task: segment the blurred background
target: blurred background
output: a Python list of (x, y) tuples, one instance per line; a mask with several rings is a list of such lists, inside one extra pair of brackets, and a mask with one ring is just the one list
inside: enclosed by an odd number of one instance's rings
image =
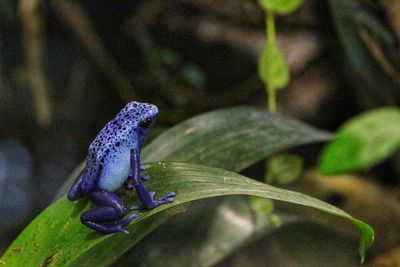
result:
[[(257, 74), (257, 61), (265, 41), (265, 15), (256, 0), (179, 0), (115, 1), (93, 0), (0, 0), (0, 254), (31, 219), (52, 202), (63, 182), (86, 155), (87, 147), (100, 129), (130, 100), (155, 103), (161, 111), (156, 126), (152, 132), (153, 136), (183, 120), (203, 112), (227, 106), (248, 104), (266, 106), (265, 90)], [(361, 111), (385, 105), (398, 105), (400, 101), (400, 1), (346, 0), (321, 1), (305, 0), (302, 6), (292, 14), (277, 18), (278, 44), (283, 50), (291, 71), (291, 80), (288, 88), (278, 92), (278, 112), (332, 132), (346, 120)], [(396, 156), (360, 176), (353, 176), (335, 184), (320, 181), (312, 171), (306, 173), (308, 179), (294, 187), (303, 192), (311, 193), (344, 209), (391, 234), (373, 249), (370, 261), (379, 264), (391, 257), (400, 257), (399, 198), (400, 157)], [(289, 255), (278, 246), (284, 247), (286, 235), (276, 235), (268, 241), (262, 240), (222, 262), (220, 266), (265, 266), (260, 259), (276, 260), (275, 266), (308, 266), (295, 261), (297, 255)], [(310, 232), (311, 238), (319, 238), (328, 231), (333, 238), (323, 238), (342, 245), (341, 237), (333, 230), (305, 224), (279, 231)], [(318, 148), (312, 146), (301, 150), (307, 169), (315, 165)], [(254, 177), (263, 172), (256, 168), (247, 174)], [(366, 188), (372, 192), (367, 198), (361, 197)], [(259, 256), (267, 251), (272, 255)], [(297, 237), (308, 239), (307, 234)], [(387, 205), (385, 210), (378, 208)], [(355, 245), (348, 241), (350, 247)]]

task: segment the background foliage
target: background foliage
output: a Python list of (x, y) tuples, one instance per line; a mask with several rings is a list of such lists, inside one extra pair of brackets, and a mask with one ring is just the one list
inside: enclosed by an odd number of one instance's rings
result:
[[(0, 249), (1, 255), (27, 224), (68, 186), (67, 178), (86, 155), (88, 145), (102, 126), (116, 114), (124, 104), (132, 99), (155, 103), (162, 110), (149, 141), (157, 136), (143, 151), (146, 162), (169, 159), (223, 168), (272, 185), (308, 194), (338, 207), (374, 227), (377, 239), (365, 258), (369, 265), (398, 264), (400, 239), (398, 133), (397, 127), (399, 95), (399, 73), (400, 7), (397, 1), (317, 0), (291, 1), (255, 0), (225, 1), (181, 0), (122, 1), (2, 0), (0, 5), (0, 206), (3, 215), (0, 219)], [(129, 264), (149, 266), (185, 264), (230, 266), (261, 265), (266, 262), (274, 266), (329, 266), (333, 250), (340, 266), (358, 266), (359, 260), (355, 252), (358, 234), (351, 225), (311, 210), (261, 199), (235, 196), (204, 200), (172, 209), (175, 216), (162, 211), (154, 221), (138, 222), (141, 241), (127, 252), (114, 264), (122, 266)], [(179, 123), (200, 113), (243, 104), (265, 107), (266, 98), (275, 100), (273, 110), (286, 116), (259, 115), (251, 108), (226, 109), (220, 111), (231, 119), (219, 119), (210, 113)], [(325, 145), (328, 135), (293, 121), (298, 120), (338, 134)], [(57, 254), (47, 251), (37, 260), (47, 265), (57, 261)], [(25, 253), (20, 246), (10, 248), (11, 253)], [(203, 133), (191, 129), (197, 122)]]

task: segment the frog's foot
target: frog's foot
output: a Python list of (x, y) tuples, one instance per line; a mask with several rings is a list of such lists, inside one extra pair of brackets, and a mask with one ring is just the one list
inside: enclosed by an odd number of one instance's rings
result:
[(92, 221), (91, 220), (83, 221), (85, 220), (82, 216), (81, 219), (82, 223), (98, 232), (105, 234), (117, 233), (118, 232), (126, 234), (129, 234), (129, 231), (123, 228), (123, 227), (127, 225), (133, 220), (139, 217), (142, 214), (133, 214), (129, 216), (129, 217), (114, 224), (103, 224), (96, 222), (91, 217)]
[(140, 171), (143, 171), (147, 169), (142, 163), (140, 166)]
[(154, 200), (154, 198), (155, 192), (149, 192), (150, 198), (144, 201), (142, 198), (143, 205), (135, 206), (130, 207), (131, 210), (152, 209), (160, 205), (173, 202), (176, 195), (176, 192), (171, 192), (157, 200)]
[[(81, 222), (85, 225), (101, 233), (108, 234), (117, 232), (126, 233), (124, 234), (130, 233), (126, 230), (122, 228), (131, 222), (131, 221), (140, 216), (140, 214), (131, 214), (127, 219), (122, 219), (126, 213), (126, 208), (121, 199), (118, 198), (114, 193), (108, 192), (104, 190), (96, 190), (89, 193), (88, 196), (97, 207), (91, 210), (84, 212), (81, 216)], [(103, 224), (110, 221), (117, 220), (121, 219), (115, 223), (111, 224)]]

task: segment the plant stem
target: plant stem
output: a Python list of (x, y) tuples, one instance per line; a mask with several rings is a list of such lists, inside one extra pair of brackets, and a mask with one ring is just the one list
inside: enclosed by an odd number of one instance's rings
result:
[(276, 43), (276, 33), (275, 24), (275, 20), (273, 12), (269, 11), (267, 11), (266, 18), (267, 38), (268, 37), (267, 41), (271, 43)]
[(270, 112), (276, 112), (276, 90), (272, 88), (268, 87), (267, 89), (268, 95), (268, 108)]
[(19, 12), (22, 24), (24, 56), (26, 70), (28, 85), (32, 93), (33, 101), (35, 108), (36, 116), (38, 124), (41, 128), (46, 128), (50, 126), (52, 119), (52, 106), (49, 94), (49, 87), (45, 71), (43, 67), (43, 62), (45, 51), (45, 45), (44, 38), (45, 30), (44, 17), (40, 12), (43, 1), (39, 0), (21, 0), (19, 4)]
[[(267, 11), (266, 16), (266, 22), (267, 38), (267, 42), (275, 44), (276, 42), (276, 35), (275, 20), (273, 12), (269, 11)], [(276, 89), (271, 86), (267, 84), (268, 102), (268, 108), (270, 112), (276, 112)]]

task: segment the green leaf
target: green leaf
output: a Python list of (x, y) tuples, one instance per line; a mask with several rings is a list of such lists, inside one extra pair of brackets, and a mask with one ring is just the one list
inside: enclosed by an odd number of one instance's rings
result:
[[(156, 191), (161, 195), (173, 190), (178, 193), (174, 203), (163, 205), (149, 211), (144, 211), (141, 217), (126, 227), (132, 233), (128, 235), (119, 234), (107, 235), (101, 235), (88, 229), (80, 223), (79, 216), (82, 211), (89, 208), (85, 199), (72, 203), (62, 197), (44, 211), (26, 228), (6, 251), (1, 260), (11, 266), (24, 266), (28, 263), (32, 266), (106, 266), (112, 263), (131, 246), (139, 241), (150, 230), (148, 225), (159, 219), (158, 213), (164, 215), (174, 207), (195, 200), (217, 196), (238, 194), (251, 195), (268, 198), (311, 207), (342, 218), (351, 222), (357, 227), (361, 234), (360, 254), (363, 260), (366, 249), (373, 243), (373, 231), (370, 226), (352, 217), (345, 212), (331, 205), (314, 198), (295, 192), (273, 187), (225, 170), (204, 166), (173, 162), (159, 162), (148, 165), (147, 173), (154, 178), (148, 182), (149, 188)], [(127, 194), (123, 199), (127, 204), (135, 204), (130, 201), (132, 197)]]
[(249, 198), (250, 203), (250, 207), (254, 210), (258, 212), (267, 216), (269, 216), (272, 214), (273, 214), (274, 209), (274, 205), (272, 200), (253, 196)]
[[(329, 140), (332, 134), (277, 114), (273, 114), (261, 108), (243, 106), (223, 109), (205, 113), (187, 120), (169, 129), (154, 140), (142, 150), (142, 162), (151, 162), (165, 160), (181, 161), (212, 166), (238, 172), (274, 153), (296, 146)], [(63, 185), (58, 195), (65, 194), (76, 177), (85, 165), (81, 164)]]
[(265, 46), (260, 57), (259, 62), (258, 68), (259, 76), (264, 83), (270, 88), (277, 89), (281, 89), (287, 86), (289, 79), (289, 70), (284, 57), (281, 51), (276, 44), (267, 41)]
[(294, 181), (300, 176), (303, 168), (303, 162), (302, 158), (292, 154), (282, 154), (269, 158), (267, 164), (267, 168), (266, 179), (268, 184), (275, 183), (280, 185), (284, 185)]
[(368, 168), (386, 159), (390, 156), (399, 148), (400, 142), (400, 109), (391, 107), (386, 107), (367, 112), (353, 118), (344, 124), (339, 130), (334, 140), (325, 146), (322, 152), (319, 167), (320, 172), (326, 175), (330, 175), (354, 171)]
[[(272, 217), (266, 218), (265, 213), (251, 208), (247, 197), (235, 195), (208, 199), (192, 203), (188, 211), (172, 218), (149, 235), (120, 258), (114, 267), (133, 266), (162, 266), (166, 267), (207, 266), (213, 266), (245, 244), (258, 239), (277, 230), (276, 226), (271, 223)], [(302, 219), (298, 216), (277, 211), (282, 224), (288, 224)], [(255, 197), (263, 200), (272, 202), (270, 199)]]
[(269, 223), (269, 225), (276, 227), (280, 226), (282, 224), (281, 221), (280, 217), (275, 213), (274, 212), (274, 203), (272, 200), (260, 197), (255, 196), (251, 196), (250, 198), (249, 196), (250, 207), (258, 214), (263, 215), (265, 220), (266, 219)]
[[(321, 131), (304, 124), (276, 114), (271, 114), (264, 109), (251, 107), (235, 107), (206, 113), (188, 120), (170, 129), (150, 143), (142, 152), (142, 160), (145, 162), (161, 160), (176, 160), (215, 166), (235, 171), (240, 171), (271, 154), (295, 146), (328, 140), (331, 136), (327, 132)], [(230, 243), (230, 249), (224, 250), (219, 250), (219, 253), (213, 253), (209, 250), (203, 250), (205, 258), (212, 262), (216, 262), (244, 242), (246, 237), (240, 235), (239, 231), (232, 232), (224, 228), (225, 232), (217, 230), (221, 238), (229, 236), (230, 240), (236, 239), (238, 241)], [(156, 251), (163, 253), (167, 250), (161, 249), (146, 239), (141, 242), (139, 247), (135, 246), (134, 253), (141, 249), (155, 248), (141, 253), (141, 258), (150, 258)], [(210, 217), (215, 218), (220, 208), (227, 209), (227, 205), (223, 204), (217, 208), (211, 209), (201, 208), (200, 214), (196, 215), (202, 222), (207, 223), (205, 219)], [(166, 214), (151, 222), (147, 220), (141, 233), (143, 236), (165, 221), (165, 217), (169, 218), (173, 214)], [(158, 235), (160, 239), (153, 242), (158, 243), (166, 239), (171, 240), (171, 233), (163, 231), (169, 227), (176, 227), (168, 222), (159, 229), (162, 233)], [(272, 227), (258, 225), (260, 220), (256, 220), (254, 229), (263, 232)], [(208, 238), (207, 241), (196, 240), (196, 244), (216, 244), (217, 239)], [(64, 186), (63, 193), (67, 190), (80, 169), (79, 168)], [(234, 202), (240, 202), (243, 209), (249, 208), (246, 200), (241, 198)], [(184, 221), (191, 217), (192, 213), (180, 215)], [(249, 213), (249, 219), (253, 220), (254, 216)], [(199, 238), (207, 238), (203, 233)], [(127, 243), (127, 247), (134, 244)], [(232, 237), (235, 233), (239, 236)], [(125, 260), (129, 255), (124, 255)], [(231, 208), (229, 212), (235, 212)], [(197, 251), (195, 247), (192, 251)]]
[(146, 162), (162, 160), (182, 161), (187, 162), (212, 166), (237, 172), (242, 170), (273, 153), (296, 146), (317, 142), (326, 141), (332, 137), (329, 133), (280, 115), (271, 113), (262, 108), (246, 107), (234, 107), (206, 113), (187, 120), (181, 123), (162, 134), (142, 150), (142, 160)]
[[(196, 117), (176, 126), (162, 135), (144, 149), (143, 153), (145, 161), (163, 160), (172, 157), (176, 160), (215, 166), (235, 171), (241, 171), (245, 168), (269, 155), (297, 145), (329, 139), (329, 135), (306, 125), (275, 114), (268, 113), (263, 109), (243, 107), (236, 107), (207, 113)], [(219, 205), (213, 205), (216, 200), (207, 200), (207, 206), (193, 207), (194, 211), (183, 214), (169, 221), (124, 255), (121, 259), (121, 265), (139, 265), (136, 257), (140, 255), (140, 264), (144, 266), (156, 266), (161, 264), (165, 266), (176, 266), (175, 256), (172, 260), (171, 255), (179, 255), (180, 266), (207, 264), (213, 265), (239, 247), (261, 233), (265, 233), (274, 229), (264, 219), (251, 213), (248, 201), (243, 198), (239, 198), (235, 200), (235, 207), (232, 207), (232, 201), (218, 201)], [(201, 230), (189, 228), (187, 238), (182, 239), (182, 233), (174, 233), (167, 229), (173, 229), (179, 224), (179, 229), (183, 228), (180, 222), (190, 223), (194, 216), (197, 220), (190, 225), (204, 225)], [(235, 222), (227, 223), (225, 217), (225, 212), (238, 216), (249, 223), (250, 231), (239, 231)], [(220, 216), (225, 222), (224, 227), (218, 224)], [(209, 247), (217, 247), (221, 249), (210, 250)], [(223, 240), (230, 240), (229, 245)], [(171, 259), (174, 263), (167, 265)], [(169, 142), (167, 146), (163, 146), (165, 142)], [(193, 141), (197, 146), (190, 145)], [(163, 240), (170, 240), (166, 244)], [(209, 155), (200, 155), (207, 152)], [(192, 234), (200, 232), (197, 236)], [(239, 211), (236, 207), (242, 207)]]
[(297, 9), (302, 3), (302, 0), (258, 0), (258, 1), (262, 8), (263, 8), (267, 11), (276, 12), (276, 13), (285, 15), (290, 13)]
[[(236, 171), (240, 171), (254, 163), (276, 152), (298, 145), (327, 140), (331, 137), (328, 133), (315, 129), (304, 124), (278, 115), (269, 113), (263, 109), (247, 107), (236, 107), (211, 112), (195, 117), (176, 126), (167, 131), (147, 146), (142, 153), (142, 160), (147, 161), (153, 161), (167, 159), (171, 159), (212, 165)], [(238, 246), (245, 240), (247, 236), (238, 235), (238, 231), (228, 231), (228, 226), (215, 230), (222, 235), (222, 239), (228, 235), (231, 241), (235, 233), (237, 242), (232, 242), (229, 250), (219, 250), (220, 253), (211, 254), (209, 250), (205, 250), (203, 255), (210, 262), (216, 262)], [(224, 202), (218, 209), (208, 209), (202, 208), (195, 213), (199, 221), (212, 227), (217, 227), (211, 221), (208, 225), (206, 219), (216, 217), (220, 209), (228, 210), (229, 204)], [(168, 222), (157, 231), (162, 231), (160, 241), (172, 238), (163, 229), (177, 225), (170, 226)], [(235, 206), (249, 209), (247, 201), (239, 197), (235, 202)], [(149, 240), (144, 243), (140, 242), (140, 247), (135, 247), (133, 251), (137, 252), (152, 245)], [(272, 227), (257, 224), (255, 229), (264, 232)], [(190, 213), (181, 216), (173, 220), (177, 220), (182, 217), (183, 222), (194, 216)], [(210, 243), (215, 244), (218, 240), (208, 238), (206, 246)], [(193, 244), (189, 238), (189, 244), (181, 246), (191, 249)], [(232, 215), (238, 212), (229, 208)], [(254, 215), (249, 215), (249, 219), (253, 220)], [(160, 251), (158, 246), (157, 251), (163, 254), (164, 250)], [(66, 185), (64, 191), (65, 192), (70, 185)], [(153, 256), (156, 250), (151, 250)], [(149, 224), (149, 228), (156, 226)], [(203, 232), (201, 239), (205, 236)], [(142, 258), (146, 256), (141, 253)], [(132, 256), (125, 255), (124, 258)]]

